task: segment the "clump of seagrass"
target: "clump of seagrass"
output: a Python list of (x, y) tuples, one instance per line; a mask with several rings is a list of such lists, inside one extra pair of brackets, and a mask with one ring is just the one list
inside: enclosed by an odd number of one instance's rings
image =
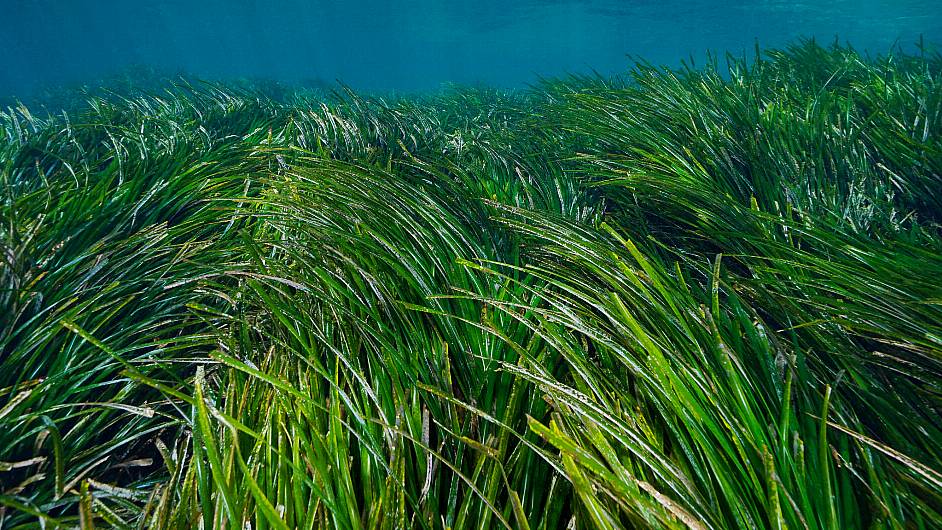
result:
[(0, 116), (0, 527), (233, 528), (921, 528), (942, 527), (942, 263), (942, 57), (926, 54), (864, 59), (851, 49), (803, 42), (756, 57), (673, 71), (640, 63), (622, 79), (574, 78), (547, 82), (527, 92), (452, 89), (439, 94), (384, 101), (341, 90), (327, 98), (301, 94), (274, 99), (251, 89), (182, 83), (157, 96), (92, 98), (85, 110), (43, 119), (20, 106)]

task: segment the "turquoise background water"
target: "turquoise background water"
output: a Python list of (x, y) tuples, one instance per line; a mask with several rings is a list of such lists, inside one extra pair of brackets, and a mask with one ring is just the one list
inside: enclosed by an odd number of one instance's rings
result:
[(624, 70), (629, 64), (627, 53), (658, 63), (676, 64), (687, 56), (702, 59), (706, 50), (752, 53), (756, 40), (764, 46), (779, 46), (805, 35), (830, 43), (835, 37), (873, 53), (885, 53), (896, 43), (910, 47), (923, 35), (928, 42), (942, 43), (942, 4), (939, 0), (731, 1), (628, 0), (462, 1), (385, 1), (141, 0), (0, 0), (0, 96), (23, 95), (56, 84), (93, 83), (130, 65), (143, 65), (172, 73), (183, 72), (202, 78), (261, 77), (287, 82), (342, 80), (354, 88), (370, 90), (415, 90), (435, 87), (445, 82), (519, 87), (537, 77), (596, 70), (605, 74)]

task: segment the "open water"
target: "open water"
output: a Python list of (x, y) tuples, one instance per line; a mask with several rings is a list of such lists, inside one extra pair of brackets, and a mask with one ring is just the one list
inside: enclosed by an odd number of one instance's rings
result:
[(445, 83), (521, 86), (540, 77), (592, 71), (609, 74), (627, 70), (632, 55), (657, 63), (675, 64), (686, 58), (702, 60), (707, 51), (751, 54), (757, 42), (764, 47), (785, 45), (801, 37), (813, 37), (824, 43), (837, 39), (877, 55), (898, 45), (910, 50), (921, 37), (928, 43), (942, 43), (942, 3), (937, 0), (762, 0), (758, 1), (658, 0), (469, 0), (447, 1), (421, 0), (283, 0), (0, 0), (0, 97), (26, 97), (53, 86), (94, 85), (100, 80), (127, 71), (148, 71), (168, 75), (184, 74), (203, 79), (261, 78), (288, 83), (331, 84), (339, 80), (356, 89), (375, 91), (412, 91), (433, 88)]

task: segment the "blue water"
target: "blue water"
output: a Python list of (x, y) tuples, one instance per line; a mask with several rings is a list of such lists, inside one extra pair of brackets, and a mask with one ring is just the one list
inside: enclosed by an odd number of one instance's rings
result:
[(233, 0), (0, 0), (0, 96), (23, 96), (53, 85), (89, 84), (134, 65), (209, 79), (242, 77), (265, 78), (291, 83), (312, 80), (331, 83), (338, 79), (355, 88), (369, 90), (420, 90), (450, 83), (519, 86), (541, 77), (594, 70), (607, 74), (626, 70), (630, 53), (657, 63), (676, 64), (686, 57), (702, 58), (706, 51), (752, 52), (757, 39), (762, 46), (780, 46), (805, 35), (828, 43), (836, 38), (872, 53), (886, 53), (896, 42), (908, 48), (922, 36), (929, 42), (942, 44), (942, 3), (938, 0), (845, 0), (765, 1), (647, 0), (439, 1)]

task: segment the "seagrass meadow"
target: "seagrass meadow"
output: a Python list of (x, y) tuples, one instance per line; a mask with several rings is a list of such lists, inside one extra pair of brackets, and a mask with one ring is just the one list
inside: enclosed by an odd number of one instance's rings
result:
[(670, 69), (639, 62), (623, 76), (548, 79), (522, 91), (451, 87), (432, 94), (381, 98), (338, 88), (331, 94), (180, 81), (146, 94), (100, 93), (81, 108), (53, 114), (11, 105), (0, 119), (0, 528), (457, 529), (476, 528), (942, 529), (942, 57), (927, 50), (868, 57), (846, 47), (804, 41), (747, 58), (713, 57), (701, 65)]

